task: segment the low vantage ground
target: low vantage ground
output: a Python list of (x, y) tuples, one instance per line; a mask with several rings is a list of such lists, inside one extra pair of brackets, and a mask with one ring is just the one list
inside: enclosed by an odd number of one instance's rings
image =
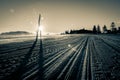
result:
[(0, 80), (120, 80), (120, 0), (0, 0)]
[[(14, 79), (19, 80), (17, 79), (26, 80), (76, 80), (88, 80), (86, 79), (93, 80), (115, 80), (113, 79), (119, 80), (120, 76), (119, 74), (120, 64), (119, 65), (120, 57), (120, 36), (116, 35), (100, 35), (76, 34), (71, 35), (64, 35), (48, 37), (43, 38), (43, 42), (42, 47), (43, 50), (41, 54), (40, 51), (40, 39), (34, 42), (34, 38), (28, 37), (28, 41), (24, 41), (24, 39), (27, 40), (24, 37), (22, 42), (8, 43), (4, 44), (0, 44), (0, 79), (10, 80)], [(19, 37), (18, 40), (19, 42)]]

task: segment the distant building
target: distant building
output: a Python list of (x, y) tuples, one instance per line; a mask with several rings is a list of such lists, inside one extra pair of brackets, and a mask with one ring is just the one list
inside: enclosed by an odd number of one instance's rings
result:
[(107, 33), (110, 34), (112, 33), (111, 30), (107, 30)]
[(84, 29), (74, 30), (70, 30), (70, 33), (68, 34), (92, 34), (94, 32), (90, 30), (86, 30), (83, 28)]
[(65, 34), (69, 34), (69, 31), (65, 31)]

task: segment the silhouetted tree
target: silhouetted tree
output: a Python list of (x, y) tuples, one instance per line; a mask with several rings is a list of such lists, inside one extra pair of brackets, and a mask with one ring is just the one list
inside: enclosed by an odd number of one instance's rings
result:
[(118, 27), (118, 33), (120, 33), (120, 27)]
[(111, 30), (113, 33), (117, 31), (116, 26), (115, 28), (115, 24), (116, 23), (112, 22), (110, 28), (111, 26)]
[(94, 24), (93, 29), (93, 33), (96, 34), (97, 32), (96, 26)]
[(97, 29), (97, 33), (101, 33), (100, 26), (98, 24)]
[(111, 33), (115, 33), (116, 34), (117, 33), (117, 29), (114, 22), (112, 22), (111, 25)]
[(108, 33), (107, 26), (105, 24), (103, 27), (103, 33)]
[(115, 23), (113, 21), (111, 24), (111, 28), (114, 28), (115, 27)]

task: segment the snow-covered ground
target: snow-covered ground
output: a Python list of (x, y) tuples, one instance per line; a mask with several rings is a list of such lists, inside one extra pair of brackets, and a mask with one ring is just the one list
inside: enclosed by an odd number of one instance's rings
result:
[(43, 46), (43, 52), (40, 51), (40, 42), (39, 38), (37, 42), (34, 41), (35, 37), (24, 37), (4, 38), (0, 38), (0, 80), (4, 79), (7, 80), (19, 80), (17, 79), (26, 80), (30, 80), (28, 79), (35, 80), (39, 79), (48, 80), (119, 80), (120, 78), (120, 35), (88, 35), (83, 34), (81, 35), (65, 35), (47, 36), (42, 39)]

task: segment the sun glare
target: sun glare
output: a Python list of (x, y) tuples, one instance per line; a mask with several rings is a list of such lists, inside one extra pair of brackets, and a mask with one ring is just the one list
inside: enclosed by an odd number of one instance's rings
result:
[(43, 36), (44, 35), (46, 34), (45, 29), (45, 28), (42, 24), (38, 29), (40, 33), (41, 30)]
[(41, 25), (39, 28), (40, 29), (38, 30), (43, 32), (43, 28), (45, 28)]

